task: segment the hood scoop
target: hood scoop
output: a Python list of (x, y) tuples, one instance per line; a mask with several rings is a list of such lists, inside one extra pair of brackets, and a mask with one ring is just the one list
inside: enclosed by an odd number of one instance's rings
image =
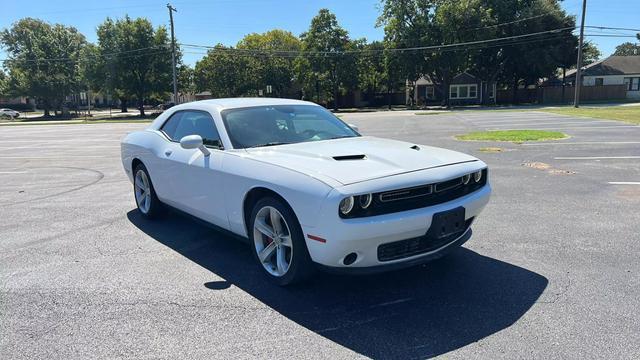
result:
[(354, 155), (350, 155), (334, 156), (333, 159), (337, 161), (359, 160), (362, 160), (366, 158), (367, 157), (363, 154), (358, 154)]

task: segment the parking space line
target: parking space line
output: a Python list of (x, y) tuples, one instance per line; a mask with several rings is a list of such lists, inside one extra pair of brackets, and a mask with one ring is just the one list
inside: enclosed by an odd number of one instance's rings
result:
[(608, 184), (615, 185), (640, 185), (640, 182), (608, 182)]
[(555, 160), (591, 160), (610, 159), (640, 159), (640, 156), (601, 156), (599, 157), (554, 157)]

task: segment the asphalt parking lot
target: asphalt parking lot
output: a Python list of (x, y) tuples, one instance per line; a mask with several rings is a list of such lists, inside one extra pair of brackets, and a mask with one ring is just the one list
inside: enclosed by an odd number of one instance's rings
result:
[[(488, 163), (494, 194), (490, 203), (474, 225), (474, 238), (448, 257), (422, 267), (366, 277), (320, 275), (306, 285), (283, 289), (266, 282), (251, 256), (249, 246), (173, 213), (156, 223), (143, 220), (136, 212), (131, 188), (119, 161), (119, 139), (127, 132), (144, 127), (140, 124), (110, 124), (0, 127), (0, 358), (319, 358), (421, 358), (441, 355), (447, 358), (625, 359), (640, 358), (640, 185), (627, 183), (640, 182), (640, 127), (613, 121), (581, 119), (535, 112), (458, 112), (442, 115), (420, 116), (409, 112), (346, 114), (342, 119), (359, 126), (362, 133), (451, 148), (473, 154)], [(476, 129), (556, 129), (572, 136), (567, 140), (522, 144), (455, 141), (452, 136)], [(480, 152), (483, 147), (500, 147), (500, 152)]]

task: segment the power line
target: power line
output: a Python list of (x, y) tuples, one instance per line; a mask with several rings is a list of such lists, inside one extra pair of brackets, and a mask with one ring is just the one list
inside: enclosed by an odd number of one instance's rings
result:
[[(528, 38), (541, 35), (550, 34), (555, 34), (565, 32), (568, 30), (574, 31), (575, 27), (566, 27), (550, 30), (512, 36), (490, 39), (455, 43), (403, 48), (371, 49), (350, 50), (340, 51), (311, 51), (306, 53), (321, 55), (340, 55), (353, 53), (380, 52), (402, 52), (409, 51), (438, 50), (453, 47), (457, 47), (481, 44), (490, 43), (508, 40)], [(263, 49), (265, 50), (221, 47), (182, 43), (179, 45), (186, 47), (210, 49), (235, 52), (258, 53), (293, 54), (299, 54), (301, 51)]]

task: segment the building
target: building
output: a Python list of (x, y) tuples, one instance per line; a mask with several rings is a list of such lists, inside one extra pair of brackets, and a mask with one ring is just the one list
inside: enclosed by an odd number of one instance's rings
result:
[[(582, 84), (584, 87), (618, 85), (625, 85), (627, 99), (635, 99), (640, 100), (640, 56), (612, 56), (584, 67), (582, 73)], [(575, 74), (576, 70), (571, 70), (566, 73), (567, 82), (572, 84), (575, 80)]]
[[(494, 104), (496, 100), (496, 83), (484, 81), (468, 72), (464, 72), (455, 76), (451, 81), (448, 88), (449, 98), (450, 105), (471, 105)], [(414, 93), (414, 99), (417, 105), (439, 105), (443, 103), (445, 98), (441, 86), (436, 85), (427, 77), (423, 77), (417, 80), (413, 89)], [(410, 100), (411, 90), (407, 91), (407, 103), (411, 102)]]

